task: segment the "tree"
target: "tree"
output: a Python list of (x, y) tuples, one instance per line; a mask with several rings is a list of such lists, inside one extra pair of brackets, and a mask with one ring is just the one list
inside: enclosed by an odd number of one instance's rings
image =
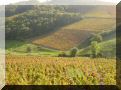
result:
[(91, 54), (93, 58), (96, 58), (100, 52), (100, 48), (97, 42), (98, 41), (93, 41), (91, 44)]
[(66, 53), (65, 52), (61, 52), (58, 56), (59, 57), (67, 57)]
[(78, 48), (75, 47), (71, 49), (70, 54), (71, 57), (75, 57), (78, 51)]
[(32, 51), (30, 47), (29, 46), (26, 48), (26, 52), (29, 53)]
[(91, 40), (92, 41), (102, 42), (103, 39), (101, 35), (99, 34), (93, 34), (93, 36)]
[[(6, 17), (8, 17), (10, 18), (6, 18), (5, 22), (6, 24), (6, 28), (5, 26), (6, 32), (5, 31), (6, 37), (6, 39), (9, 40), (19, 40), (23, 39), (23, 40), (31, 38), (38, 36), (45, 35), (51, 32), (53, 31), (51, 30), (55, 30), (63, 26), (63, 25), (67, 25), (72, 23), (76, 21), (79, 21), (81, 18), (79, 14), (77, 15), (76, 13), (72, 14), (71, 14), (64, 10), (65, 6), (32, 6), (34, 5), (30, 6), (23, 5), (11, 6), (11, 5), (6, 7)], [(15, 16), (14, 17), (14, 18), (11, 17)], [(49, 15), (48, 13), (49, 10)], [(8, 12), (10, 13), (7, 13)], [(59, 14), (60, 13), (62, 14)]]

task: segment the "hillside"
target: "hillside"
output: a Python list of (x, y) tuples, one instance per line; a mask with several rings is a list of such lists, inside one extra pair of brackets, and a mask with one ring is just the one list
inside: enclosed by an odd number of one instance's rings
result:
[(32, 5), (19, 5), (21, 6), (15, 5), (6, 5), (5, 8), (6, 9), (5, 12), (5, 16), (8, 17), (12, 16), (26, 12), (29, 10), (33, 9), (35, 7)]
[[(12, 7), (12, 9), (8, 10), (8, 11), (12, 12), (8, 14), (6, 12), (6, 19), (5, 21), (6, 25), (5, 30), (6, 28), (6, 39), (14, 39), (19, 40), (26, 39), (38, 36), (44, 36), (44, 35), (52, 32), (56, 30), (64, 25), (68, 25), (69, 24), (80, 20), (81, 18), (79, 14), (77, 13), (69, 13), (65, 11), (63, 6), (31, 6), (25, 7), (28, 8), (29, 8), (29, 10), (27, 9), (26, 10), (22, 8), (25, 8), (24, 6), (19, 6), (19, 5), (16, 7)], [(18, 11), (19, 9), (21, 11)], [(18, 7), (18, 10), (17, 9)]]
[(39, 56), (37, 55), (45, 56), (49, 56), (47, 55), (52, 56), (56, 56), (61, 52), (59, 51), (47, 48), (42, 47), (37, 45), (35, 45), (31, 43), (23, 41), (9, 40), (10, 41), (6, 41), (6, 54), (22, 55), (34, 55), (37, 56), (35, 55)]
[[(77, 12), (81, 13), (82, 20), (76, 22), (68, 25), (66, 25), (63, 27), (62, 27), (55, 32), (45, 37), (41, 38), (38, 37), (34, 40), (33, 41), (34, 44), (40, 45), (51, 48), (55, 49), (64, 50), (68, 50), (73, 47), (76, 46), (78, 46), (80, 44), (85, 44), (85, 41), (89, 39), (87, 38), (90, 38), (92, 33), (99, 33), (105, 31), (109, 31), (116, 27), (115, 22), (116, 24), (115, 17), (115, 6), (97, 6), (97, 7), (95, 10), (94, 7), (96, 7), (96, 6), (92, 7), (90, 6), (90, 9), (86, 9), (89, 8), (89, 6), (88, 6), (84, 8), (84, 6), (81, 6), (80, 9), (78, 9), (76, 8), (75, 12)], [(80, 7), (78, 6), (73, 6), (71, 7), (70, 8), (76, 7)], [(73, 11), (74, 11), (74, 9), (70, 9)], [(83, 10), (87, 11), (87, 12), (83, 12), (84, 11)], [(82, 11), (83, 13), (83, 15), (82, 16)], [(67, 10), (70, 11), (67, 9), (65, 10)], [(111, 11), (112, 9), (112, 13)]]
[(91, 34), (93, 33), (97, 33), (110, 30), (115, 27), (115, 20), (111, 18), (112, 19), (98, 18), (91, 18), (87, 19), (88, 18), (84, 19), (78, 22), (65, 26), (58, 30), (54, 33), (53, 33), (46, 37), (40, 38), (39, 37), (33, 41), (33, 43), (47, 47), (48, 47), (61, 50), (67, 50), (71, 48), (80, 44), (81, 43), (82, 45), (84, 41), (85, 42), (90, 36), (91, 38)]
[(42, 4), (46, 4), (57, 5), (112, 5), (114, 4), (109, 2), (107, 3), (100, 0), (70, 0), (72, 1), (68, 0), (49, 0), (46, 2)]
[[(110, 31), (106, 31), (99, 34), (103, 37), (102, 39), (104, 40), (102, 42), (98, 43), (98, 45), (100, 49), (100, 53), (101, 53), (103, 57), (108, 57), (109, 58), (116, 57), (116, 30), (112, 30)], [(90, 46), (91, 43), (89, 39), (87, 43), (88, 45), (87, 47), (86, 44), (84, 48), (84, 45), (83, 48), (81, 48), (78, 54), (80, 56), (87, 56), (91, 55), (91, 44)], [(82, 46), (79, 46), (79, 48), (82, 47)]]
[(87, 31), (81, 30), (75, 30), (71, 29), (73, 30), (63, 29), (58, 30), (57, 32), (53, 33), (52, 34), (48, 36), (43, 38), (39, 38), (39, 36), (37, 39), (33, 40), (32, 44), (33, 43), (39, 45), (40, 45), (51, 48), (61, 50), (67, 50), (75, 46), (76, 46), (81, 42), (82, 42), (87, 39), (90, 35), (91, 34)]
[[(88, 5), (84, 6), (74, 5), (34, 5), (6, 5), (5, 29), (5, 39), (6, 46), (5, 44), (6, 58), (6, 85), (112, 85), (116, 84), (116, 30), (115, 11), (115, 7), (109, 6)], [(32, 4), (32, 0), (28, 1), (19, 3), (17, 4), (28, 4), (28, 3)], [(85, 1), (83, 0), (72, 0), (75, 1)], [(119, 26), (118, 29), (120, 31), (121, 26)], [(121, 36), (119, 31), (118, 36)], [(51, 0), (56, 2), (57, 0)], [(71, 0), (65, 0), (66, 2)], [(89, 2), (90, 0), (84, 0)], [(96, 2), (97, 0), (91, 0)], [(68, 89), (71, 90), (70, 86)], [(63, 2), (63, 0), (59, 0)], [(44, 88), (39, 88), (42, 89)]]
[[(100, 48), (100, 51), (102, 55), (101, 57), (111, 58), (116, 57), (116, 39), (110, 39), (112, 40), (105, 41), (101, 43), (98, 44)], [(80, 56), (90, 56), (91, 54), (90, 46), (86, 48), (80, 50), (78, 54)]]
[[(36, 6), (32, 5), (28, 6), (23, 5), (21, 6), (18, 5), (14, 6), (9, 6), (9, 5), (5, 7), (7, 8), (6, 15), (6, 40), (10, 40), (27, 41), (29, 40), (29, 42), (38, 46), (40, 46), (53, 49), (65, 51), (66, 50), (68, 50), (76, 46), (83, 45), (88, 46), (89, 44), (87, 43), (93, 32), (94, 33), (99, 33), (112, 30), (115, 26), (116, 21), (115, 20), (115, 7), (113, 6), (82, 6), (76, 5), (78, 6), (73, 5), (67, 6), (69, 5), (55, 6), (57, 5), (49, 6), (43, 6), (45, 5)], [(79, 47), (82, 48), (84, 47)]]
[(114, 5), (108, 5), (110, 6), (106, 5), (102, 5), (104, 6), (99, 5), (99, 7), (97, 4), (96, 8), (89, 12), (85, 15), (85, 16), (89, 17), (87, 16), (92, 17), (98, 17), (111, 18), (115, 18), (116, 16), (116, 6)]

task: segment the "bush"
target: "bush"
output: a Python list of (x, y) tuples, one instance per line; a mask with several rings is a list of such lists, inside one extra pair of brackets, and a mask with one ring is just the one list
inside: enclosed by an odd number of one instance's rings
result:
[(93, 38), (92, 36), (91, 41), (103, 42), (102, 41), (103, 39), (101, 35), (99, 34), (93, 34)]
[(70, 53), (70, 57), (75, 57), (78, 51), (78, 48), (75, 47), (71, 49)]
[(67, 57), (66, 53), (65, 52), (61, 52), (58, 56), (59, 57)]
[(30, 53), (32, 51), (31, 48), (32, 47), (27, 47), (26, 50), (27, 53)]
[(37, 49), (38, 51), (42, 51), (42, 47), (40, 46), (38, 46)]
[(98, 41), (93, 41), (91, 44), (91, 54), (93, 58), (96, 58), (100, 53), (100, 48), (97, 42)]

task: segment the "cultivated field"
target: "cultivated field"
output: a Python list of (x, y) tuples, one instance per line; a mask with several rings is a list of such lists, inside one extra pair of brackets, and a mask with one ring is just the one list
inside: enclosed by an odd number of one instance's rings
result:
[(112, 30), (113, 28), (114, 26), (115, 28), (115, 20), (113, 19), (97, 18), (86, 18), (88, 19), (84, 19), (78, 22), (68, 25), (64, 27), (63, 27), (57, 31), (49, 35), (42, 38), (38, 37), (37, 39), (33, 40), (33, 43), (36, 44), (51, 48), (62, 50), (67, 50), (75, 46), (79, 45), (79, 44), (84, 42), (85, 41), (90, 37), (92, 33), (103, 32), (103, 31)]
[(82, 20), (73, 24), (67, 25), (69, 26), (64, 27), (64, 29), (71, 29), (76, 30), (74, 29), (79, 30), (83, 30), (87, 31), (85, 30), (93, 32), (98, 32), (107, 30), (111, 30), (112, 28), (113, 27), (114, 27), (116, 22), (115, 19), (111, 18), (108, 19), (100, 17), (91, 17), (93, 18), (89, 17), (87, 17)]
[(63, 85), (104, 85), (115, 85), (116, 83), (116, 61), (112, 59), (103, 59), (99, 58), (95, 59), (85, 58), (78, 57), (72, 58), (66, 58), (52, 57), (48, 57), (30, 56), (13, 56), (7, 55), (6, 58), (6, 84), (15, 85)]
[(48, 36), (43, 38), (39, 38), (33, 41), (34, 44), (36, 44), (51, 48), (56, 49), (63, 50), (67, 50), (73, 47), (78, 45), (79, 43), (83, 43), (85, 40), (89, 38), (91, 34), (90, 33), (90, 32), (82, 30), (75, 30), (71, 29), (73, 30), (67, 29), (62, 29)]

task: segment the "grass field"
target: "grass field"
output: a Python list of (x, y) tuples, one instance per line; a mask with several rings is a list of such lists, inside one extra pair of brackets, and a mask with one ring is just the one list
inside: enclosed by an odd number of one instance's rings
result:
[[(111, 58), (116, 57), (116, 39), (114, 39), (116, 38), (109, 40), (101, 42), (102, 43), (98, 43), (99, 47), (100, 47), (100, 51), (103, 55), (103, 57), (107, 57)], [(81, 49), (80, 50), (78, 53), (78, 55), (90, 55), (91, 53), (91, 49), (89, 45), (88, 47)]]
[(96, 58), (98, 59), (84, 58), (78, 57), (72, 58), (68, 58), (50, 57), (46, 57), (28, 56), (15, 56), (7, 55), (6, 58), (6, 84), (9, 85), (115, 85), (116, 83), (116, 62), (114, 59), (110, 59)]
[[(42, 47), (37, 45), (35, 45), (29, 42), (23, 41), (9, 40), (11, 41), (6, 41), (6, 54), (22, 55), (36, 55), (49, 56), (47, 55), (52, 56), (57, 56), (58, 55), (60, 51), (55, 50), (47, 48)], [(30, 52), (27, 52), (27, 48), (29, 47), (31, 49)]]

